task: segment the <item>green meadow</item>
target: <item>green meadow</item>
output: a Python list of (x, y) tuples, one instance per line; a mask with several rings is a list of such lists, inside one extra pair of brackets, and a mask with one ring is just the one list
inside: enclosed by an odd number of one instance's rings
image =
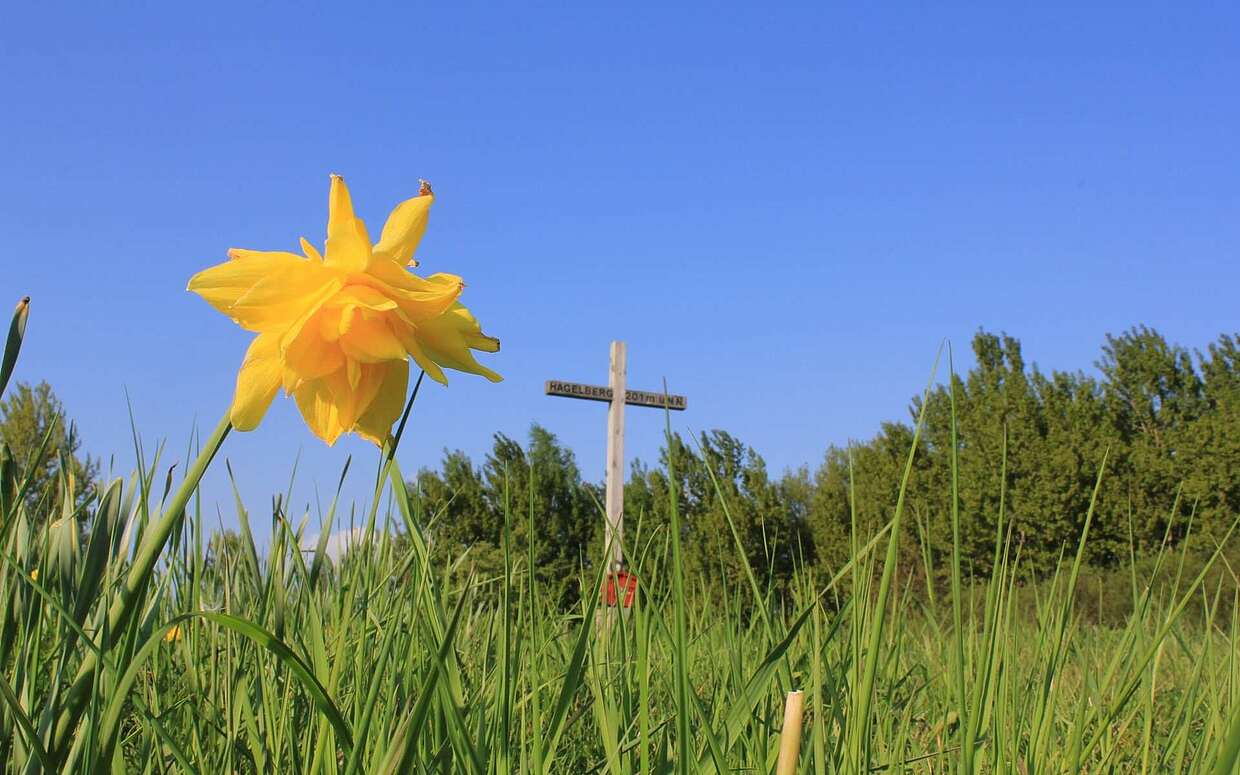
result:
[[(486, 560), (443, 547), (456, 500), (429, 493), (397, 465), (396, 440), (348, 475), (375, 477), (374, 497), (357, 512), (338, 502), (308, 511), (274, 488), (271, 510), (251, 515), (236, 498), (236, 534), (212, 533), (216, 515), (197, 487), (229, 432), (228, 423), (186, 441), (189, 468), (171, 471), (162, 448), (149, 453), (135, 440), (138, 468), (126, 476), (79, 479), (64, 449), (55, 477), (37, 477), (53, 433), (28, 457), (5, 450), (0, 460), (1, 756), (5, 772), (178, 773), (622, 773), (775, 772), (787, 692), (805, 693), (796, 773), (1232, 773), (1240, 759), (1240, 637), (1230, 524), (1198, 532), (1194, 507), (1177, 497), (1165, 514), (1130, 520), (1126, 543), (1098, 525), (1110, 476), (1107, 449), (1094, 462), (1082, 508), (1052, 560), (1012, 513), (1007, 473), (1024, 465), (1006, 430), (986, 460), (948, 444), (941, 541), (913, 498), (927, 437), (958, 439), (957, 390), (930, 388), (919, 402), (885, 500), (857, 486), (865, 450), (841, 454), (845, 513), (830, 552), (787, 551), (785, 564), (752, 535), (727, 482), (671, 436), (663, 466), (643, 481), (667, 485), (630, 513), (625, 547), (639, 587), (630, 610), (605, 606), (600, 563), (578, 561), (568, 588), (540, 573), (546, 517), (537, 493), (538, 465), (498, 477), (497, 538)], [(692, 500), (675, 482), (705, 476), (718, 509), (717, 540), (707, 554), (693, 545)], [(978, 500), (967, 473), (992, 471), (985, 535), (960, 505)], [(12, 372), (27, 314), (20, 306), (7, 340), (0, 390)], [(355, 540), (343, 555), (328, 552), (328, 537), (345, 523), (353, 513)], [(256, 544), (251, 529), (258, 519), (271, 522), (271, 540)], [(1104, 566), (1094, 548), (1099, 533), (1107, 537)]]

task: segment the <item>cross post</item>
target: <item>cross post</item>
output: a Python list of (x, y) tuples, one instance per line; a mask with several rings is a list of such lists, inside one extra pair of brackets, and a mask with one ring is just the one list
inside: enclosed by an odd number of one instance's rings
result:
[[(683, 396), (645, 391), (628, 390), (626, 385), (627, 359), (625, 342), (613, 341), (610, 348), (609, 384), (605, 387), (551, 380), (545, 383), (545, 393), (549, 395), (605, 402), (609, 403), (607, 430), (605, 516), (605, 540), (608, 583), (624, 570), (623, 536), (624, 528), (624, 435), (625, 429), (624, 406), (629, 405), (684, 411), (688, 400)], [(625, 595), (622, 590), (616, 599), (618, 604)]]
[(623, 341), (612, 341), (610, 348), (610, 374), (609, 383), (612, 393), (608, 414), (608, 429), (606, 459), (606, 483), (605, 508), (606, 516), (605, 545), (609, 554), (609, 573), (620, 573), (623, 565), (623, 499), (624, 477), (624, 412), (626, 389), (626, 347)]

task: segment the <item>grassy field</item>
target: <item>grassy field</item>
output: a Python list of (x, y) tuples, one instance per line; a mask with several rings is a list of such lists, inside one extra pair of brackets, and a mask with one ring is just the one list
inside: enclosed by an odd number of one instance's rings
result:
[[(773, 772), (787, 691), (800, 689), (807, 696), (799, 772), (1232, 773), (1240, 756), (1240, 631), (1235, 580), (1220, 548), (1202, 564), (1175, 547), (1111, 576), (1132, 599), (1127, 620), (1104, 628), (1086, 624), (1076, 601), (1089, 525), (1052, 580), (1027, 580), (1007, 517), (998, 514), (991, 582), (974, 584), (961, 569), (958, 513), (947, 514), (957, 538), (945, 587), (925, 590), (914, 568), (901, 567), (901, 542), (916, 542), (899, 506), (876, 535), (852, 534), (852, 559), (829, 578), (802, 573), (790, 593), (775, 597), (757, 567), (732, 580), (685, 577), (674, 498), (667, 529), (645, 531), (639, 518), (631, 521), (631, 567), (642, 581), (631, 612), (599, 608), (600, 573), (583, 567), (578, 604), (564, 612), (529, 571), (533, 556), (506, 547), (503, 573), (481, 579), (471, 574), (467, 557), (447, 566), (430, 562), (436, 515), (423, 512), (388, 447), (380, 459), (359, 542), (340, 561), (329, 560), (325, 547), (337, 514), (286, 514), (287, 498), (274, 498), (272, 538), (260, 550), (251, 537), (249, 516), (237, 499), (238, 541), (210, 536), (197, 484), (231, 430), (227, 422), (196, 442), (197, 458), (180, 479), (138, 448), (139, 469), (84, 495), (70, 478), (33, 493), (21, 460), (0, 456), (0, 602), (0, 759), (6, 772), (189, 773), (607, 772), (612, 773)], [(512, 491), (508, 519), (537, 531), (539, 517)], [(311, 551), (302, 547), (311, 532), (324, 536)], [(6, 355), (0, 391), (12, 368)]]
[[(138, 477), (110, 484), (95, 507), (86, 544), (74, 513), (34, 531), (10, 488), (5, 524), (4, 622), (0, 642), (6, 700), (0, 749), (7, 771), (176, 772), (772, 772), (786, 691), (799, 688), (808, 694), (801, 772), (1232, 772), (1240, 739), (1233, 697), (1240, 686), (1236, 608), (1195, 571), (1155, 594), (1135, 572), (1128, 577), (1134, 612), (1125, 626), (1104, 628), (1083, 625), (1073, 606), (1077, 569), (1070, 555), (1059, 578), (1039, 585), (1021, 585), (1017, 553), (1007, 536), (997, 537), (999, 578), (984, 586), (958, 581), (937, 597), (901, 580), (891, 531), (857, 539), (853, 562), (832, 579), (802, 577), (791, 599), (772, 600), (758, 572), (729, 586), (681, 577), (675, 535), (637, 531), (635, 571), (644, 582), (632, 612), (610, 617), (596, 613), (598, 578), (583, 578), (584, 599), (572, 611), (555, 611), (529, 573), (528, 557), (510, 554), (501, 578), (472, 578), (459, 567), (431, 567), (427, 543), (435, 516), (420, 513), (394, 463), (366, 528), (374, 533), (335, 564), (322, 551), (300, 551), (308, 518), (295, 525), (277, 508), (273, 538), (261, 555), (243, 529), (241, 542), (213, 544), (192, 499), (188, 519), (177, 521), (129, 620), (112, 632), (107, 603), (124, 599), (141, 549), (179, 503), (150, 463)], [(1157, 563), (1174, 573), (1183, 556), (1168, 552)], [(1211, 615), (1225, 601), (1229, 619)], [(515, 508), (511, 519), (538, 519)]]

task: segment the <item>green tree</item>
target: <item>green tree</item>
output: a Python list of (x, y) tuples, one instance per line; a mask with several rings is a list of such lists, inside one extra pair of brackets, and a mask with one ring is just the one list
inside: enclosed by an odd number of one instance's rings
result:
[(1209, 409), (1202, 380), (1187, 349), (1169, 344), (1160, 333), (1143, 326), (1134, 328), (1117, 337), (1108, 335), (1102, 357), (1097, 364), (1104, 377), (1103, 392), (1107, 419), (1117, 442), (1112, 470), (1123, 485), (1122, 495), (1137, 522), (1139, 532), (1149, 544), (1161, 538), (1169, 518), (1183, 519), (1193, 508), (1181, 498), (1179, 513), (1173, 513), (1178, 491), (1190, 474), (1188, 451), (1197, 446), (1198, 422)]
[(477, 468), (462, 451), (446, 453), (439, 471), (420, 470), (413, 490), (417, 493), (431, 539), (432, 555), (443, 564), (463, 563), (482, 579), (497, 577), (503, 570), (503, 546), (505, 525), (510, 531), (513, 562), (524, 563), (532, 541), (536, 577), (565, 605), (578, 598), (580, 569), (601, 554), (601, 489), (583, 481), (572, 452), (562, 447), (554, 435), (536, 424), (530, 430), (528, 449), (503, 433), (495, 434), (492, 448), (483, 464)]
[(502, 554), (499, 547), (502, 524), (484, 499), (482, 474), (464, 453), (459, 451), (445, 452), (440, 471), (424, 469), (418, 473), (416, 488), (422, 499), (423, 516), (430, 529), (432, 556), (442, 564), (453, 563), (463, 559), (464, 563), (481, 576), (494, 575), (502, 570)]
[[(886, 422), (876, 436), (868, 442), (829, 448), (813, 479), (815, 485), (808, 528), (812, 534), (819, 566), (829, 575), (835, 573), (850, 557), (853, 513), (855, 508), (858, 537), (863, 543), (892, 518), (905, 465), (913, 441), (913, 427), (906, 423)], [(924, 529), (932, 524), (927, 482), (930, 466), (930, 458), (923, 438), (916, 453), (906, 505), (912, 518), (906, 521), (909, 540), (902, 540), (901, 547), (906, 564), (916, 562), (919, 523)]]
[(497, 434), (492, 451), (483, 465), (484, 493), (495, 524), (501, 527), (508, 521), (513, 539), (513, 550), (523, 559), (532, 542), (536, 575), (548, 590), (553, 590), (562, 604), (571, 604), (580, 595), (579, 580), (582, 567), (591, 567), (595, 558), (602, 555), (602, 493), (598, 487), (583, 482), (573, 452), (560, 445), (555, 435), (535, 423), (530, 429), (528, 450), (503, 434)]
[(1187, 470), (1184, 492), (1186, 500), (1195, 507), (1199, 523), (1203, 529), (1216, 537), (1221, 537), (1240, 513), (1240, 334), (1223, 335), (1198, 356), (1202, 374), (1202, 397), (1204, 404), (1202, 416), (1185, 435), (1181, 448)]
[(686, 568), (692, 574), (715, 581), (708, 586), (716, 591), (746, 583), (737, 537), (744, 557), (760, 582), (780, 588), (786, 585), (801, 562), (813, 563), (814, 542), (807, 521), (812, 496), (808, 491), (808, 473), (800, 483), (793, 477), (781, 483), (771, 480), (761, 455), (724, 430), (716, 430), (699, 435), (692, 449), (679, 434), (673, 434), (661, 451), (661, 470), (649, 471), (637, 464), (630, 484), (626, 489), (626, 513), (640, 512), (643, 531), (649, 534), (657, 527), (668, 527), (671, 491), (666, 473), (670, 468), (675, 474), (674, 490), (681, 519)]
[(0, 403), (0, 437), (10, 450), (16, 463), (31, 474), (31, 484), (27, 496), (27, 505), (36, 521), (46, 519), (53, 505), (60, 501), (59, 487), (72, 485), (76, 506), (88, 500), (92, 484), (98, 473), (98, 462), (80, 451), (81, 442), (61, 403), (46, 381), (33, 386), (22, 381)]
[(1025, 518), (1013, 523), (1016, 539), (1036, 570), (1050, 571), (1063, 548), (1071, 550), (1079, 538), (1100, 472), (1103, 485), (1087, 550), (1091, 562), (1111, 562), (1122, 555), (1127, 545), (1127, 509), (1121, 501), (1122, 484), (1111, 462), (1102, 470), (1104, 459), (1111, 460), (1120, 442), (1107, 425), (1101, 385), (1093, 378), (1080, 373), (1053, 372), (1047, 376), (1035, 371), (1031, 380), (1039, 401), (1041, 442), (1036, 465), (1023, 481), (1010, 483), (1014, 496), (1019, 490)]

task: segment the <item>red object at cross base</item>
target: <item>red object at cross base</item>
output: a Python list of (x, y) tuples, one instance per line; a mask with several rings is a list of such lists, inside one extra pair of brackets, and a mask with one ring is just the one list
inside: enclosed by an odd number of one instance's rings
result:
[(608, 573), (604, 583), (603, 594), (605, 606), (616, 606), (622, 589), (623, 591), (623, 599), (622, 604), (624, 608), (631, 608), (633, 603), (637, 586), (637, 577), (623, 570), (617, 573)]

